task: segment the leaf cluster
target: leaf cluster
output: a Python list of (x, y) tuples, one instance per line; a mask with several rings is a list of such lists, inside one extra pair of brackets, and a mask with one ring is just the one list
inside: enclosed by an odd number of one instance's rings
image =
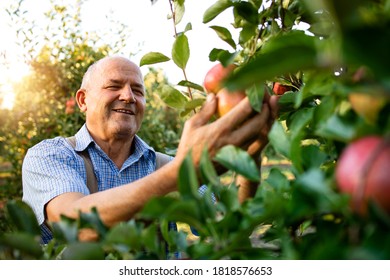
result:
[[(388, 58), (390, 6), (387, 0), (328, 1), (292, 0), (288, 1), (234, 0), (217, 0), (204, 12), (203, 23), (209, 24), (222, 13), (231, 12), (233, 24), (224, 26), (210, 26), (230, 49), (211, 49), (209, 59), (225, 64), (236, 63), (238, 67), (226, 81), (225, 87), (246, 90), (255, 109), (261, 104), (265, 89), (272, 95), (272, 86), (276, 81), (293, 87), (279, 99), (279, 116), (269, 134), (269, 145), (264, 149), (261, 174), (255, 167), (256, 163), (243, 151), (231, 146), (224, 148), (212, 159), (205, 153), (197, 170), (193, 165), (191, 158), (187, 157), (180, 169), (177, 193), (150, 201), (134, 220), (109, 229), (100, 226), (98, 213), (92, 212), (86, 217), (82, 215), (79, 220), (65, 220), (65, 226), (59, 226), (56, 237), (63, 247), (54, 247), (50, 254), (32, 256), (52, 258), (59, 248), (69, 251), (62, 258), (173, 258), (166, 252), (180, 252), (184, 258), (195, 259), (389, 259), (390, 247), (389, 231), (390, 216), (371, 201), (367, 216), (362, 217), (352, 211), (349, 196), (340, 192), (334, 176), (340, 154), (352, 141), (368, 135), (388, 136), (390, 132), (389, 71), (384, 61)], [(182, 33), (176, 30), (184, 12), (185, 1), (172, 1), (172, 18), (175, 24), (175, 39), (170, 56), (157, 53), (145, 54), (142, 65), (164, 62), (171, 58), (183, 72), (184, 76), (190, 54), (190, 45), (185, 34), (191, 30), (191, 24), (187, 24)], [(180, 84), (187, 87), (187, 91), (164, 85), (155, 87), (163, 101), (184, 116), (201, 105), (204, 92), (201, 86), (185, 79)], [(375, 121), (369, 121), (352, 107), (349, 96), (353, 91), (386, 100)], [(83, 252), (96, 252), (84, 256), (77, 252), (77, 229), (88, 224), (99, 232), (100, 242), (83, 246)], [(234, 179), (239, 173), (259, 185), (254, 197), (240, 204)], [(9, 251), (17, 242), (9, 240), (10, 235), (1, 238), (3, 254), (14, 257), (21, 256)], [(214, 167), (215, 161), (229, 171), (219, 176)], [(183, 227), (176, 231), (168, 231), (168, 225), (173, 220)], [(11, 216), (15, 221), (20, 217), (32, 217), (28, 214)], [(157, 237), (160, 230), (163, 243)], [(26, 251), (22, 248), (16, 248), (17, 252)], [(239, 37), (234, 37), (232, 27)]]

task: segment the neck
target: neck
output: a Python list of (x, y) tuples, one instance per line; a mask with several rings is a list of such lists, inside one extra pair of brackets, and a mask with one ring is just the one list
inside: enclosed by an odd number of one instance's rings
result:
[(106, 154), (115, 164), (118, 168), (119, 169), (120, 169), (129, 156), (133, 153), (134, 149), (134, 136), (126, 139), (102, 139), (96, 138), (92, 136), (96, 142)]
[(106, 148), (102, 150), (104, 150), (110, 159), (114, 162), (116, 166), (120, 169), (129, 156), (133, 153), (134, 149), (133, 145), (134, 141), (133, 142), (134, 138), (130, 141), (128, 141), (124, 143), (116, 143), (108, 144)]

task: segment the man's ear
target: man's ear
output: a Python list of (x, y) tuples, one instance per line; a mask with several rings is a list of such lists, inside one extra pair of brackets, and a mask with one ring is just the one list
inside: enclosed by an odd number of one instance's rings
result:
[(79, 89), (76, 93), (76, 101), (81, 111), (84, 112), (87, 110), (87, 106), (85, 101), (86, 97), (86, 90), (84, 89)]

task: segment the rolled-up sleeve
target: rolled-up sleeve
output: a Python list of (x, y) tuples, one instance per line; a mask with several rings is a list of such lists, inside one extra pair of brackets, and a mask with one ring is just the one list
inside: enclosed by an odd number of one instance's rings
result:
[(68, 192), (79, 192), (85, 194), (89, 193), (86, 183), (86, 171), (83, 161), (63, 139), (59, 137), (49, 140), (45, 140), (33, 147), (29, 149), (24, 159), (22, 167), (23, 195), (23, 200), (32, 207), (39, 223), (41, 224), (45, 221), (44, 207), (50, 200), (59, 195)]

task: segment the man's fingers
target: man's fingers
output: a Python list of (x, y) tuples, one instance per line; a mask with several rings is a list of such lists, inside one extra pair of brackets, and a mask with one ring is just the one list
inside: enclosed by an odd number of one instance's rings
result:
[(211, 93), (210, 92), (207, 96), (206, 102), (204, 104), (202, 108), (198, 113), (194, 115), (191, 121), (194, 126), (201, 126), (207, 123), (208, 123), (212, 116), (216, 113), (217, 107), (217, 100), (215, 95)]
[(279, 103), (278, 105), (279, 99), (281, 97), (277, 96), (273, 95), (274, 96), (271, 96), (268, 102), (271, 110), (271, 113), (274, 119), (277, 119), (278, 115), (279, 107)]
[(229, 125), (229, 127), (235, 127), (239, 125), (245, 121), (253, 112), (253, 110), (247, 97), (246, 97), (242, 100), (226, 114), (217, 120), (219, 126), (220, 125)]
[(261, 113), (257, 114), (253, 117), (244, 123), (233, 132), (230, 136), (229, 143), (230, 141), (238, 146), (244, 145), (247, 139), (255, 139), (259, 137), (263, 128), (267, 126), (270, 115), (269, 105), (263, 104)]

